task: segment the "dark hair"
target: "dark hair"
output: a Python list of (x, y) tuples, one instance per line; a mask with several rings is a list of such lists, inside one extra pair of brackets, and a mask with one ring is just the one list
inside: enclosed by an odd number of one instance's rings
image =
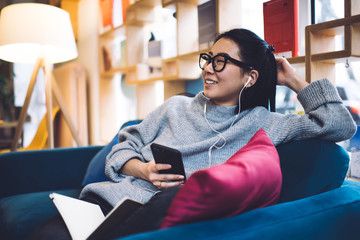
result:
[(258, 106), (262, 106), (274, 112), (275, 110), (275, 99), (277, 79), (277, 68), (275, 58), (272, 52), (274, 51), (273, 46), (269, 46), (268, 43), (251, 31), (246, 29), (233, 29), (223, 33), (218, 36), (215, 41), (216, 42), (222, 38), (230, 39), (237, 44), (240, 50), (239, 55), (243, 61), (253, 67), (259, 74), (257, 81), (253, 86), (244, 90), (241, 97), (241, 111)]

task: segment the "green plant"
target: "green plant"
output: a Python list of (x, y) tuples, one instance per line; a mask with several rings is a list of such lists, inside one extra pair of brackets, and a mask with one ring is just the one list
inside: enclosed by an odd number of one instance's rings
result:
[(13, 78), (14, 74), (12, 68), (13, 70), (13, 64), (0, 60), (0, 119), (3, 120), (10, 121), (14, 120), (14, 113), (15, 109), (14, 102), (14, 89)]

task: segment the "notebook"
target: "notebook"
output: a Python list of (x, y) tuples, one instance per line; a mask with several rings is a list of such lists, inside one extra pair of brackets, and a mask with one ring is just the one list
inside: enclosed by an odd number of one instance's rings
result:
[(62, 217), (68, 229), (73, 240), (96, 239), (101, 239), (101, 236), (105, 236), (109, 231), (109, 230), (114, 228), (132, 214), (138, 208), (144, 204), (127, 198), (125, 198), (116, 205), (111, 212), (104, 216), (99, 205), (91, 203), (82, 200), (55, 193), (53, 193), (48, 196), (50, 196)]

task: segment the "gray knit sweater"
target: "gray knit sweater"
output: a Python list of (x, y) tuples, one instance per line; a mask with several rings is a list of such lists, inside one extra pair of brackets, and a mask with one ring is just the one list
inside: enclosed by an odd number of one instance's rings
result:
[[(117, 173), (129, 159), (137, 158), (145, 162), (151, 161), (153, 157), (149, 146), (153, 142), (177, 149), (182, 153), (186, 176), (189, 177), (194, 171), (223, 163), (239, 149), (244, 146), (259, 129), (263, 128), (275, 146), (293, 140), (299, 140), (313, 138), (318, 138), (338, 142), (352, 137), (356, 130), (356, 126), (351, 116), (342, 103), (336, 89), (326, 78), (312, 83), (298, 93), (298, 98), (306, 113), (301, 116), (294, 114), (286, 115), (270, 112), (263, 107), (257, 107), (241, 112), (230, 129), (229, 128), (235, 117), (236, 107), (217, 106), (210, 101), (201, 93), (192, 98), (181, 96), (172, 97), (145, 118), (142, 123), (122, 129), (119, 134), (119, 144), (114, 146), (106, 161), (106, 173), (112, 181), (90, 184), (83, 189), (80, 198), (89, 192), (93, 192), (101, 196), (114, 206), (125, 196), (145, 203), (159, 190), (148, 181)], [(224, 146), (220, 148), (212, 147), (210, 160), (209, 155), (209, 149), (218, 141), (217, 146), (220, 147), (226, 141)], [(204, 117), (204, 109), (205, 101), (207, 106), (206, 116), (208, 123)], [(222, 137), (219, 141), (219, 136), (214, 130), (222, 133)]]

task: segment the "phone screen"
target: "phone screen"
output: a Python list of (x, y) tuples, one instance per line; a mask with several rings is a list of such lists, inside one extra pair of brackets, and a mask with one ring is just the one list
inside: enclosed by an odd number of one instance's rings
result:
[(178, 150), (161, 145), (154, 143), (152, 144), (151, 145), (151, 149), (156, 163), (170, 164), (173, 168), (166, 170), (161, 170), (160, 173), (171, 174), (175, 174), (184, 175), (184, 181), (186, 177), (185, 174), (182, 158), (181, 154)]

